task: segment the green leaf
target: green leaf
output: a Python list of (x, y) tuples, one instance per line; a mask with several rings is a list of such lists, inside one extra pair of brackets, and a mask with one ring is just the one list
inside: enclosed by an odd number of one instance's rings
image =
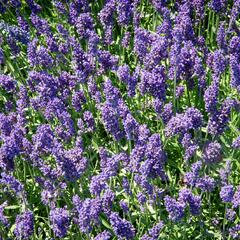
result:
[(13, 224), (10, 229), (10, 232), (13, 233), (15, 228), (15, 224)]
[(156, 221), (156, 212), (152, 206), (153, 205), (147, 205), (147, 208), (152, 215), (152, 216)]
[(101, 218), (101, 221), (103, 225), (104, 226), (109, 229), (112, 229), (110, 225), (105, 219)]
[(10, 206), (6, 206), (5, 209), (10, 210), (12, 210), (20, 208), (21, 207), (17, 205), (14, 205)]

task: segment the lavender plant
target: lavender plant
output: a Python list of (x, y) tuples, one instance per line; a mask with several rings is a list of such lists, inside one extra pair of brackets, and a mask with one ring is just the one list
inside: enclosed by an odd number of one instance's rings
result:
[(101, 0), (97, 1), (79, 0), (25, 0), (0, 0), (0, 239), (66, 239), (100, 240), (215, 239), (227, 240), (240, 238), (240, 45), (240, 0), (213, 0), (174, 1), (170, 0)]

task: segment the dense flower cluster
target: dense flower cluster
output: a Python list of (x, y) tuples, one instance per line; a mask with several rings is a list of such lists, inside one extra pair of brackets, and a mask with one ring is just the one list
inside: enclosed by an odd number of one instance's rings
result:
[(240, 1), (212, 0), (173, 1), (167, 0), (116, 0), (94, 1), (82, 0), (40, 1), (0, 0), (0, 239), (86, 239), (90, 240), (133, 239), (147, 240), (168, 239), (240, 239), (239, 215), (240, 199), (239, 170), (240, 132)]
[(21, 214), (16, 217), (16, 223), (15, 221), (16, 227), (14, 232), (18, 240), (19, 239), (27, 239), (33, 234), (34, 226), (34, 219), (33, 214), (31, 211), (27, 211)]

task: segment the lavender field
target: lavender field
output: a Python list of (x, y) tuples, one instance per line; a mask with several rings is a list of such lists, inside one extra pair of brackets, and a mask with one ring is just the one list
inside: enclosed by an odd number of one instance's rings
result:
[(240, 239), (240, 0), (44, 0), (0, 0), (0, 240), (58, 240), (215, 240)]

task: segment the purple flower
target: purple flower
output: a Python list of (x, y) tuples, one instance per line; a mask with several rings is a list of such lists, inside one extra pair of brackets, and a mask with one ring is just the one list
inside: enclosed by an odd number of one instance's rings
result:
[(229, 227), (229, 232), (230, 236), (234, 239), (239, 239), (240, 233), (240, 224), (238, 224), (234, 226), (230, 228)]
[(80, 206), (76, 206), (77, 208), (78, 214), (78, 218), (77, 220), (80, 230), (85, 233), (89, 233), (91, 230), (93, 225), (99, 224), (99, 216), (101, 212), (102, 208), (102, 203), (100, 199), (99, 198), (95, 198), (91, 199), (90, 198), (86, 198), (81, 204)]
[(179, 98), (184, 94), (185, 88), (184, 86), (180, 85), (181, 86), (177, 86), (176, 91), (176, 98)]
[(140, 186), (145, 192), (146, 193), (149, 195), (152, 195), (153, 193), (153, 185), (152, 185), (147, 177), (148, 176), (137, 174), (136, 174), (134, 178), (135, 182), (139, 185), (140, 185)]
[(37, 132), (34, 134), (32, 138), (35, 150), (39, 151), (40, 152), (47, 152), (47, 153), (51, 152), (54, 145), (54, 135), (51, 129), (50, 125), (46, 124), (42, 124), (37, 128)]
[(127, 178), (125, 177), (123, 177), (122, 182), (122, 186), (125, 192), (130, 195), (132, 194), (130, 187), (130, 184)]
[(51, 34), (50, 26), (49, 25), (47, 21), (47, 20), (41, 18), (37, 15), (33, 13), (32, 13), (30, 17), (31, 21), (33, 25), (36, 29), (39, 35), (41, 34), (45, 34), (46, 36), (50, 36)]
[(147, 30), (140, 28), (135, 28), (134, 33), (134, 50), (137, 55), (140, 59), (143, 59), (146, 55), (148, 51), (148, 46), (150, 46), (151, 42), (150, 32), (147, 31)]
[(105, 104), (101, 109), (102, 117), (105, 128), (106, 128), (107, 132), (111, 133), (116, 141), (120, 140), (123, 136), (123, 133), (120, 127), (119, 120), (119, 118), (114, 108), (110, 106), (108, 105), (110, 104)]
[(139, 170), (141, 163), (144, 159), (145, 155), (145, 147), (144, 143), (142, 144), (137, 144), (133, 149), (130, 155), (130, 159), (131, 169), (133, 172), (139, 172)]
[(13, 126), (14, 126), (12, 121), (11, 120), (10, 116), (3, 114), (5, 113), (0, 113), (0, 129), (2, 137), (5, 136), (9, 136), (13, 128)]
[(143, 125), (139, 125), (138, 130), (137, 139), (138, 137), (137, 142), (140, 145), (144, 145), (147, 141), (150, 136), (150, 131), (147, 126), (146, 124), (141, 124)]
[(166, 135), (169, 136), (173, 136), (179, 134), (183, 134), (190, 130), (191, 129), (197, 129), (201, 127), (203, 119), (203, 117), (201, 113), (198, 109), (191, 107), (186, 110), (185, 113), (177, 114), (171, 118), (167, 124), (166, 129)]
[(121, 45), (125, 48), (129, 47), (131, 38), (131, 33), (129, 32), (125, 32), (121, 42)]
[(233, 36), (230, 41), (229, 45), (229, 49), (230, 53), (234, 54), (236, 57), (238, 52), (239, 54), (240, 46), (240, 42), (239, 44), (240, 37), (238, 36)]
[(231, 185), (224, 185), (226, 186), (222, 186), (220, 193), (220, 196), (223, 202), (228, 203), (226, 202), (231, 202), (233, 198), (234, 192), (234, 187)]
[(152, 71), (142, 70), (141, 79), (140, 85), (139, 86), (141, 94), (143, 95), (147, 93), (148, 93), (155, 97), (159, 99), (165, 100), (166, 90), (166, 78), (165, 71), (164, 67), (160, 66), (156, 66)]
[(86, 52), (84, 52), (80, 44), (77, 40), (76, 38), (72, 37), (69, 40), (70, 43), (73, 51), (72, 50), (73, 55), (72, 60), (73, 67), (76, 72), (78, 82), (86, 82), (87, 77), (95, 70), (95, 60), (94, 60), (92, 55)]
[(100, 65), (100, 68), (105, 72), (109, 70), (116, 70), (118, 62), (118, 57), (113, 55), (108, 51), (104, 50), (99, 50), (98, 53), (98, 61)]
[(177, 201), (169, 196), (165, 196), (164, 199), (164, 204), (169, 215), (169, 218), (174, 221), (178, 221), (182, 219), (184, 216), (185, 204), (182, 203)]
[(119, 105), (119, 99), (121, 99), (121, 94), (119, 90), (119, 89), (114, 86), (113, 85), (111, 80), (109, 79), (104, 82), (104, 88), (103, 88), (105, 96), (106, 96), (106, 101), (107, 103), (115, 108), (117, 108), (117, 105)]
[(0, 184), (8, 186), (9, 189), (13, 191), (18, 195), (22, 194), (24, 189), (23, 185), (17, 180), (14, 176), (8, 175), (4, 172), (2, 172), (1, 175)]
[(80, 118), (81, 119), (78, 119), (77, 124), (79, 131), (77, 132), (81, 134), (80, 135), (85, 132), (85, 130), (84, 121)]
[(234, 140), (232, 144), (232, 147), (236, 149), (240, 149), (240, 136)]
[[(44, 205), (54, 205), (54, 202), (58, 195), (59, 194), (56, 188), (53, 184), (50, 183), (50, 181), (47, 181), (43, 183), (44, 187), (41, 193), (41, 200)], [(41, 182), (42, 184), (43, 180), (41, 179), (36, 179), (37, 182)]]
[(115, 0), (110, 0), (108, 1), (107, 1), (103, 8), (101, 10), (98, 15), (101, 22), (104, 27), (109, 26), (107, 25), (112, 25), (113, 18), (113, 14), (115, 11), (116, 10), (115, 5), (116, 5)]
[(193, 23), (191, 18), (190, 5), (187, 3), (180, 5), (179, 10), (179, 12), (175, 20), (176, 23), (173, 30), (172, 34), (175, 41), (191, 40), (194, 38), (194, 34)]
[(156, 32), (161, 35), (164, 34), (168, 39), (172, 39), (172, 25), (173, 27), (172, 21), (170, 17), (170, 13), (169, 9), (166, 8), (161, 8), (161, 12), (164, 9), (163, 18), (164, 16), (162, 23), (157, 27)]
[(165, 104), (161, 113), (160, 116), (165, 124), (167, 124), (172, 117), (173, 115), (173, 111), (172, 107), (173, 107), (171, 102), (166, 104)]
[(5, 58), (4, 53), (2, 48), (0, 46), (0, 64), (4, 64)]
[(98, 51), (98, 44), (100, 43), (100, 39), (98, 35), (93, 31), (92, 30), (89, 34), (88, 39), (88, 49), (89, 53), (95, 55), (93, 56), (97, 55)]
[(129, 207), (127, 202), (123, 200), (122, 199), (119, 203), (120, 206), (123, 211), (123, 212), (128, 213), (129, 211)]
[(162, 36), (159, 36), (152, 42), (150, 51), (147, 54), (144, 60), (144, 64), (146, 68), (151, 69), (157, 66), (162, 60), (166, 59), (168, 55), (167, 53), (168, 43), (167, 38)]
[(14, 6), (13, 7), (17, 8), (21, 7), (21, 1), (17, 0), (11, 0), (10, 3), (10, 5)]
[(16, 88), (16, 81), (11, 77), (7, 75), (0, 74), (0, 87), (1, 87), (6, 91), (10, 93), (15, 92)]
[(104, 230), (104, 231), (98, 234), (94, 239), (95, 240), (110, 240), (111, 238), (111, 233), (106, 230)]
[(213, 83), (213, 84), (209, 86), (205, 92), (204, 96), (205, 104), (206, 111), (210, 114), (216, 115), (217, 113), (217, 106), (218, 100), (217, 102), (218, 92), (218, 87), (216, 83)]
[(101, 197), (102, 209), (104, 213), (108, 216), (110, 216), (113, 204), (115, 198), (115, 194), (112, 190), (108, 189), (107, 189)]
[(226, 215), (226, 219), (231, 222), (233, 222), (234, 221), (236, 216), (236, 212), (235, 211), (231, 209), (227, 209)]
[(123, 65), (118, 67), (117, 74), (120, 80), (121, 81), (126, 84), (127, 84), (128, 95), (130, 96), (134, 96), (135, 94), (135, 89), (137, 84), (138, 72), (135, 71), (133, 74), (133, 76), (131, 76), (129, 66), (126, 64)]
[(188, 202), (191, 214), (195, 215), (199, 215), (200, 213), (201, 204), (201, 200), (200, 196), (194, 196), (190, 189), (184, 188), (180, 190), (179, 194), (178, 201), (181, 202), (186, 205)]
[(227, 2), (226, 0), (211, 0), (211, 2), (209, 4), (210, 8), (212, 8), (215, 12), (219, 12), (223, 10), (224, 9), (225, 9)]
[(75, 23), (77, 31), (80, 36), (80, 38), (88, 38), (90, 33), (90, 32), (94, 30), (94, 23), (92, 18), (90, 14), (91, 13), (84, 13), (80, 14)]
[(140, 171), (144, 176), (152, 178), (155, 178), (159, 176), (163, 178), (165, 177), (164, 170), (163, 168), (166, 160), (166, 156), (164, 150), (163, 152), (160, 136), (159, 134), (154, 134), (149, 138), (149, 142), (146, 147), (146, 151), (145, 153), (146, 159), (143, 163), (140, 169)]
[(157, 240), (159, 236), (160, 232), (163, 228), (164, 227), (164, 223), (161, 221), (159, 222), (152, 227), (152, 228), (148, 230), (149, 235), (152, 237), (152, 240)]
[(197, 78), (198, 76), (198, 87), (203, 90), (205, 89), (206, 85), (206, 79), (205, 81), (206, 76), (206, 72), (204, 68), (203, 61), (203, 59), (197, 56), (195, 59), (194, 68), (194, 74)]
[(198, 145), (193, 142), (191, 138), (191, 135), (187, 133), (185, 133), (183, 139), (181, 141), (182, 144), (185, 149), (184, 159), (187, 160), (188, 160), (192, 157), (193, 157), (196, 152), (198, 148)]
[(226, 37), (225, 29), (225, 25), (224, 27), (225, 23), (223, 22), (221, 22), (218, 29), (217, 34), (217, 40), (218, 46), (219, 48), (224, 50), (224, 52), (227, 48)]
[(104, 31), (104, 37), (103, 42), (106, 44), (112, 44), (112, 35), (114, 20), (114, 14), (116, 10), (116, 1), (114, 0), (110, 0), (106, 2), (106, 3), (99, 13), (98, 16), (102, 25), (103, 25)]
[(219, 111), (217, 112), (209, 118), (208, 124), (207, 129), (208, 127), (208, 132), (213, 135), (219, 135), (223, 133), (226, 128), (229, 121), (231, 110), (237, 106), (237, 102), (234, 100), (228, 98), (226, 99), (225, 99)]
[(180, 54), (181, 46), (178, 42), (174, 42), (171, 47), (170, 50), (169, 54), (170, 62), (170, 66), (168, 74), (168, 77), (173, 80), (178, 78), (179, 76), (178, 66), (180, 66), (180, 62), (179, 58)]
[(58, 32), (62, 35), (63, 38), (67, 38), (69, 35), (69, 33), (67, 29), (65, 28), (64, 27), (62, 24), (58, 24), (57, 27)]
[(121, 81), (125, 83), (128, 83), (129, 82), (131, 78), (129, 66), (126, 64), (123, 65), (118, 67), (117, 74), (120, 80)]
[(83, 115), (84, 121), (87, 127), (88, 131), (93, 132), (95, 128), (95, 123), (93, 115), (90, 111), (85, 111)]
[(199, 173), (201, 169), (202, 165), (202, 162), (200, 161), (197, 162), (192, 164), (191, 169), (191, 171), (190, 171), (186, 173), (185, 172), (184, 178), (184, 182), (189, 186), (190, 186), (194, 187), (197, 182), (199, 177)]
[(200, 111), (197, 109), (193, 107), (191, 107), (186, 110), (184, 116), (185, 114), (185, 117), (189, 122), (191, 129), (197, 129), (201, 127), (203, 119), (203, 117)]
[(215, 50), (214, 53), (209, 54), (207, 62), (210, 67), (212, 68), (213, 72), (214, 75), (219, 76), (225, 71), (227, 64), (224, 54), (222, 50)]
[(146, 203), (147, 199), (146, 195), (144, 193), (140, 192), (137, 194), (137, 198), (140, 205), (144, 205)]
[(227, 160), (226, 162), (226, 166), (225, 168), (221, 168), (219, 171), (219, 174), (221, 179), (221, 183), (224, 185), (226, 185), (228, 182), (228, 177), (230, 176), (231, 170), (231, 164), (230, 160)]
[(198, 18), (203, 19), (205, 14), (204, 11), (205, 7), (204, 2), (204, 0), (193, 0), (192, 3), (194, 8), (196, 12), (197, 17), (200, 17)]
[(153, 103), (153, 107), (155, 111), (157, 114), (161, 114), (163, 107), (163, 103), (160, 99), (156, 98), (155, 98)]
[(80, 91), (76, 91), (73, 95), (72, 100), (72, 105), (77, 112), (81, 111), (83, 105), (86, 101), (86, 99), (83, 91), (79, 90)]
[(94, 80), (92, 79), (91, 78), (88, 82), (88, 90), (91, 97), (98, 103), (102, 102), (101, 101), (101, 97), (102, 99), (101, 93), (98, 88)]
[(37, 13), (41, 11), (42, 9), (42, 7), (33, 0), (26, 0), (27, 3), (29, 7), (33, 13)]
[(52, 57), (49, 53), (47, 49), (43, 46), (37, 46), (38, 40), (35, 38), (33, 41), (28, 44), (28, 59), (30, 63), (31, 66), (38, 66), (38, 65), (49, 68), (50, 67), (53, 65), (54, 61)]
[(204, 94), (205, 108), (209, 115), (210, 114), (215, 114), (217, 110), (217, 106), (218, 100), (217, 101), (218, 95), (219, 90), (217, 84), (213, 83), (206, 89), (206, 90)]
[(236, 208), (239, 206), (240, 206), (240, 186), (238, 186), (237, 189), (234, 194), (232, 201), (233, 207)]
[(4, 215), (4, 209), (7, 205), (7, 202), (3, 202), (5, 203), (0, 204), (0, 223), (4, 225), (4, 226), (8, 226), (9, 224), (7, 217)]
[[(236, 56), (233, 54), (231, 54), (230, 57), (230, 67), (231, 77), (231, 81), (230, 83), (232, 88), (236, 88), (238, 91), (239, 93), (240, 91), (240, 59)], [(240, 38), (238, 39), (239, 41), (240, 39)]]
[(111, 224), (114, 232), (118, 239), (133, 239), (135, 236), (135, 230), (132, 224), (126, 220), (121, 218), (120, 218), (118, 214), (114, 212), (112, 212), (109, 218)]
[(119, 117), (124, 118), (126, 118), (127, 114), (131, 112), (130, 111), (127, 105), (123, 99), (121, 97), (118, 101), (118, 105), (116, 109), (117, 113), (119, 116)]
[(59, 1), (54, 0), (56, 1), (53, 2), (54, 7), (56, 7), (56, 8), (60, 14), (66, 15), (67, 13), (67, 11), (63, 3)]
[(221, 161), (222, 159), (222, 152), (221, 145), (216, 141), (212, 142), (210, 142), (206, 144), (203, 150), (203, 159), (206, 163), (210, 164), (213, 163), (217, 163)]
[(203, 176), (205, 177), (202, 177), (198, 179), (197, 178), (196, 187), (201, 189), (201, 190), (205, 192), (209, 192), (213, 191), (213, 190), (215, 187), (215, 180), (212, 178), (208, 176)]
[[(52, 98), (56, 97), (58, 85), (55, 78), (51, 75), (44, 71), (38, 72), (34, 71), (30, 71), (28, 75), (28, 80), (30, 88), (31, 91), (35, 92), (39, 96), (38, 97), (34, 99), (35, 98), (31, 98), (32, 104), (35, 109), (44, 108), (46, 107), (48, 100), (50, 104), (49, 98), (50, 99), (54, 99)], [(37, 103), (33, 104), (35, 100), (36, 102)], [(34, 106), (37, 105), (36, 107)]]
[(100, 175), (96, 175), (92, 177), (89, 188), (91, 193), (91, 194), (95, 195), (100, 196), (101, 192), (106, 189), (107, 189), (108, 186), (107, 183), (108, 178), (107, 177), (105, 174), (98, 174)]
[(63, 172), (63, 176), (69, 181), (73, 182), (80, 178), (81, 176), (84, 172), (87, 167), (88, 162), (87, 158), (83, 157), (83, 151), (81, 147), (75, 146), (77, 147), (68, 150), (64, 150), (62, 147), (56, 148), (56, 150), (55, 155), (58, 166), (62, 171)]
[(196, 69), (196, 62), (197, 52), (192, 42), (193, 41), (186, 41), (185, 43), (184, 41), (184, 46), (180, 49), (180, 53), (175, 53), (180, 55), (176, 56), (177, 60), (175, 58), (177, 65), (171, 65), (170, 70), (169, 69), (171, 79), (179, 78), (184, 80), (185, 79), (186, 79), (188, 88), (192, 89), (194, 86), (194, 82), (192, 77), (194, 70), (194, 66)]
[(104, 164), (101, 164), (101, 168), (106, 177), (109, 178), (113, 176), (117, 176), (117, 175), (119, 168), (119, 164), (121, 160), (123, 163), (123, 165), (128, 164), (129, 160), (128, 161), (128, 157), (125, 153), (121, 153), (119, 154), (113, 155), (112, 157), (108, 157), (106, 160)]
[[(8, 170), (13, 170), (14, 168), (14, 159), (20, 152), (20, 148), (22, 137), (23, 132), (19, 129), (16, 128), (10, 135), (5, 137), (3, 142), (0, 148), (0, 165), (3, 169)], [(21, 126), (16, 126), (19, 127)]]
[(131, 114), (129, 114), (131, 113), (127, 114), (126, 118), (124, 119), (123, 120), (124, 129), (128, 140), (133, 140), (137, 138), (138, 128), (138, 124), (137, 122)]
[(133, 20), (133, 24), (135, 27), (136, 28), (140, 26), (140, 22), (142, 15), (141, 17), (141, 12), (137, 10), (137, 5), (139, 4), (138, 1), (138, 0), (135, 1), (136, 4), (134, 4), (135, 6), (134, 5)]
[(52, 230), (53, 228), (54, 233), (56, 236), (61, 238), (66, 236), (67, 232), (70, 222), (69, 211), (64, 208), (55, 208), (50, 210), (49, 217), (51, 224)]
[(58, 46), (56, 38), (51, 36), (47, 36), (49, 37), (46, 37), (47, 50), (50, 52), (55, 53), (57, 53), (59, 50), (59, 46)]
[(127, 26), (130, 22), (133, 15), (133, 10), (132, 1), (130, 0), (119, 0), (121, 1), (117, 1), (117, 12), (118, 16), (117, 18), (119, 25), (123, 26)]
[(32, 212), (28, 210), (24, 212), (18, 215), (17, 215), (15, 223), (16, 226), (14, 232), (18, 240), (19, 239), (29, 239), (29, 237), (33, 234), (34, 228), (34, 217)]

